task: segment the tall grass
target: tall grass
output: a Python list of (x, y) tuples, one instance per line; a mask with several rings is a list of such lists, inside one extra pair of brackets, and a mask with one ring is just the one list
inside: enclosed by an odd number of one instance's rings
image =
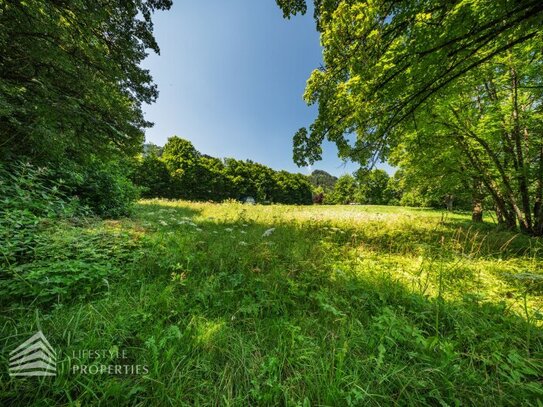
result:
[[(80, 226), (83, 240), (92, 227), (131, 241), (133, 257), (129, 260), (123, 250), (121, 273), (95, 294), (78, 300), (66, 298), (37, 306), (27, 300), (14, 303), (3, 312), (1, 329), (2, 363), (7, 366), (7, 353), (40, 327), (60, 355), (57, 378), (11, 379), (3, 368), (0, 393), (1, 405), (287, 405), (300, 406), (323, 405), (536, 405), (543, 396), (543, 368), (541, 240), (495, 231), (494, 225), (471, 226), (466, 215), (443, 216), (440, 212), (390, 207), (339, 207), (249, 206), (237, 204), (210, 204), (154, 200), (141, 202), (133, 219)], [(72, 373), (73, 365), (106, 363), (145, 364), (148, 373), (123, 375)], [(81, 350), (125, 350), (125, 357), (94, 359), (80, 354)]]

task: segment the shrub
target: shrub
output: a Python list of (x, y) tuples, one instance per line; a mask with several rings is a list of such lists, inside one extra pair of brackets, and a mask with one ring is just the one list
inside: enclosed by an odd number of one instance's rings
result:
[(81, 210), (76, 199), (70, 198), (63, 193), (63, 186), (61, 182), (52, 181), (50, 177), (51, 173), (47, 168), (37, 168), (25, 162), (17, 162), (8, 166), (0, 163), (0, 264), (4, 266), (16, 262), (21, 258), (32, 254), (36, 237), (44, 218), (57, 218), (61, 216), (71, 216)]
[[(88, 206), (96, 215), (109, 218), (116, 218), (129, 215), (133, 204), (139, 195), (139, 190), (129, 179), (121, 163), (116, 163), (112, 162), (106, 163), (94, 160), (84, 170), (81, 184), (75, 187), (74, 191), (80, 199), (83, 204)], [(125, 164), (124, 168), (128, 168)]]
[(46, 168), (39, 168), (24, 162), (17, 162), (11, 165), (0, 164), (0, 303), (29, 299), (45, 302), (61, 296), (79, 296), (95, 292), (100, 287), (107, 286), (108, 280), (132, 254), (132, 249), (126, 245), (132, 242), (122, 234), (110, 234), (79, 227), (78, 224), (93, 225), (92, 218), (82, 218), (92, 213), (69, 193), (78, 189), (73, 185), (84, 180), (91, 180), (82, 200), (93, 203), (89, 198), (103, 199), (104, 205), (98, 208), (115, 215), (121, 206), (126, 208), (133, 198), (126, 192), (135, 189), (132, 185), (126, 185), (123, 178), (119, 178), (114, 171), (106, 175), (105, 169), (85, 174), (74, 172), (64, 182), (58, 172), (67, 171), (67, 166), (52, 171)]

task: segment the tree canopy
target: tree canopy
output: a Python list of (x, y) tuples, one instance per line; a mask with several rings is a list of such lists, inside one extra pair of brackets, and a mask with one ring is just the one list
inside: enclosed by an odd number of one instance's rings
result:
[(142, 103), (151, 103), (156, 99), (158, 92), (149, 72), (139, 66), (149, 51), (160, 52), (153, 35), (152, 12), (167, 9), (172, 5), (172, 0), (77, 0), (71, 1), (18, 0), (0, 2), (0, 151), (3, 156), (24, 155), (44, 163), (65, 154), (76, 159), (85, 159), (94, 154), (103, 156), (111, 153), (136, 153), (143, 140), (143, 129), (152, 125), (144, 119), (141, 108)]
[(200, 153), (191, 142), (176, 136), (169, 138), (164, 148), (147, 145), (137, 167), (134, 177), (135, 183), (143, 188), (143, 196), (148, 197), (161, 197), (205, 201), (209, 200), (219, 202), (228, 199), (243, 200), (250, 197), (261, 203), (312, 204), (311, 184), (305, 176), (284, 171), (276, 171), (264, 165), (248, 160), (239, 160), (232, 158), (220, 159)]
[[(440, 92), (468, 72), (519, 44), (532, 40), (541, 40), (541, 26), (543, 22), (543, 2), (510, 0), (498, 2), (488, 0), (464, 1), (427, 1), (423, 2), (382, 0), (375, 1), (337, 0), (315, 0), (315, 13), (324, 51), (324, 66), (314, 71), (308, 81), (304, 99), (310, 104), (318, 104), (320, 114), (309, 129), (301, 129), (294, 138), (296, 162), (302, 165), (321, 159), (321, 142), (326, 139), (337, 143), (341, 156), (350, 157), (365, 163), (387, 155), (391, 134), (395, 126), (410, 117), (433, 95)], [(305, 1), (277, 1), (287, 16), (307, 11)], [(358, 137), (354, 145), (348, 144), (345, 134), (356, 133)]]

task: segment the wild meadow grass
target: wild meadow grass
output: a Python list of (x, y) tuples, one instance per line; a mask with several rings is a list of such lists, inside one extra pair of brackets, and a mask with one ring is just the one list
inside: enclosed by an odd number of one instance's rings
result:
[[(50, 267), (88, 258), (99, 271), (111, 270), (84, 292), (62, 291), (50, 302), (12, 299), (3, 309), (0, 330), (2, 373), (0, 385), (0, 403), (5, 406), (32, 405), (176, 406), (183, 405), (287, 405), (291, 406), (396, 405), (543, 405), (543, 337), (542, 333), (543, 247), (541, 240), (497, 230), (494, 224), (471, 225), (468, 215), (408, 208), (368, 206), (251, 206), (234, 203), (219, 204), (153, 200), (140, 202), (132, 219), (56, 225), (47, 236)], [(9, 352), (40, 328), (58, 353), (56, 378), (10, 378), (7, 374)], [(145, 365), (146, 374), (85, 374), (72, 371), (75, 365), (120, 364)], [(111, 356), (99, 358), (80, 353), (84, 350), (109, 350)]]

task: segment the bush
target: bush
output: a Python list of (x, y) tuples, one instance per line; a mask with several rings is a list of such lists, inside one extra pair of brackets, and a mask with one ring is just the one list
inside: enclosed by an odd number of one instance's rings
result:
[(54, 224), (41, 228), (35, 236), (32, 254), (8, 266), (0, 281), (0, 302), (36, 301), (42, 303), (49, 303), (56, 300), (68, 301), (69, 299), (82, 298), (107, 289), (111, 281), (120, 277), (120, 269), (130, 263), (137, 250), (136, 242), (126, 233), (113, 233), (99, 222), (92, 221), (85, 223), (85, 228), (66, 221), (60, 221)]
[(0, 242), (0, 264), (4, 267), (32, 254), (37, 233), (41, 227), (43, 218), (56, 218), (64, 216), (72, 216), (81, 210), (77, 200), (70, 198), (63, 193), (64, 187), (61, 182), (50, 181), (51, 172), (45, 168), (37, 168), (25, 162), (17, 162), (9, 166), (0, 164)]
[[(108, 284), (108, 280), (132, 254), (131, 240), (122, 234), (108, 234), (101, 230), (87, 230), (76, 225), (83, 224), (88, 226), (93, 224), (90, 210), (80, 202), (95, 203), (103, 213), (116, 214), (132, 202), (134, 187), (113, 171), (107, 174), (105, 169), (81, 174), (74, 170), (65, 182), (58, 174), (63, 171), (67, 173), (68, 165), (52, 171), (46, 168), (39, 168), (24, 162), (17, 162), (11, 165), (0, 164), (0, 303), (11, 302), (25, 299), (46, 302), (61, 296), (79, 296), (91, 293)], [(91, 180), (86, 184), (87, 189), (80, 200), (70, 195), (83, 180)], [(91, 197), (98, 200), (92, 202)]]
[[(74, 187), (74, 192), (80, 199), (83, 204), (88, 206), (96, 215), (108, 218), (116, 218), (129, 215), (131, 211), (133, 203), (139, 197), (139, 190), (130, 180), (127, 176), (126, 171), (120, 163), (105, 163), (95, 160), (93, 160), (88, 167), (84, 169), (81, 184)], [(129, 167), (125, 164), (124, 168)]]

